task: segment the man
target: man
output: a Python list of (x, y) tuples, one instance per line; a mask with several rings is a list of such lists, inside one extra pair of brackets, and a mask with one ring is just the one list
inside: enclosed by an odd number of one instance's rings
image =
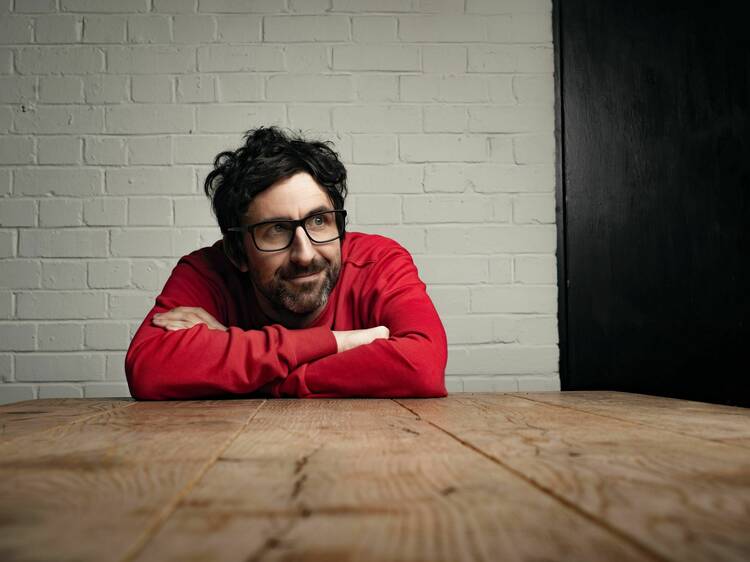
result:
[(255, 394), (282, 397), (432, 397), (445, 396), (444, 371), (447, 356), (445, 331), (408, 252), (392, 240), (379, 236), (345, 232), (346, 169), (328, 144), (290, 136), (274, 127), (249, 130), (244, 147), (219, 154), (204, 184), (224, 238), (212, 246), (195, 251), (180, 260), (131, 343), (126, 358), (126, 373), (132, 395), (139, 399), (183, 399)]

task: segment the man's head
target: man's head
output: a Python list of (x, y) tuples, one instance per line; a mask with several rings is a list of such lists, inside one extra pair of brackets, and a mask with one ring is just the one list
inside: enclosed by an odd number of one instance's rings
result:
[[(343, 210), (346, 187), (346, 171), (336, 154), (327, 144), (291, 136), (274, 127), (257, 129), (247, 133), (245, 144), (234, 152), (223, 152), (215, 158), (214, 169), (208, 176), (204, 186), (224, 237), (224, 247), (228, 257), (240, 270), (249, 272), (257, 293), (279, 321), (293, 325), (302, 323), (322, 309), (338, 278), (341, 261), (341, 239), (344, 229), (344, 213), (317, 215), (322, 212)], [(305, 221), (298, 224), (284, 221)]]

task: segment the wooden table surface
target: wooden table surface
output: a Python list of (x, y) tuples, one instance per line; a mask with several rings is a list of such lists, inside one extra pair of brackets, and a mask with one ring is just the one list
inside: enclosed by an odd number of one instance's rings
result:
[(659, 561), (750, 560), (750, 410), (607, 391), (562, 393), (456, 394), (441, 400), (239, 400), (174, 402), (80, 399), (37, 400), (0, 407), (0, 560), (116, 560), (191, 561), (198, 560), (415, 561), (650, 560)]

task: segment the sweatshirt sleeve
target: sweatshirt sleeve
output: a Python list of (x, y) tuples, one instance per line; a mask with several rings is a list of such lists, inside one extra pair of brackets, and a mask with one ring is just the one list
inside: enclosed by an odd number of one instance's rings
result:
[(298, 330), (290, 330), (278, 325), (267, 326), (260, 330), (243, 330), (237, 327), (229, 327), (228, 331), (210, 330), (203, 323), (184, 330), (168, 331), (150, 323), (154, 314), (168, 311), (179, 306), (201, 307), (226, 325), (226, 314), (221, 311), (226, 308), (219, 291), (210, 280), (188, 263), (181, 261), (173, 271), (160, 296), (133, 338), (126, 356), (125, 369), (131, 394), (138, 399), (153, 400), (207, 398), (263, 391), (265, 386), (277, 384), (301, 366), (336, 352), (336, 340), (328, 327), (322, 327)]
[(397, 247), (375, 265), (369, 274), (372, 286), (365, 294), (361, 295), (370, 326), (384, 325), (390, 329), (390, 338), (378, 340), (345, 352), (320, 358), (296, 367), (287, 378), (275, 385), (274, 394), (278, 396), (321, 397), (441, 397), (447, 395), (444, 379), (444, 373), (447, 360), (447, 340), (443, 326), (421, 280), (411, 257), (403, 248)]

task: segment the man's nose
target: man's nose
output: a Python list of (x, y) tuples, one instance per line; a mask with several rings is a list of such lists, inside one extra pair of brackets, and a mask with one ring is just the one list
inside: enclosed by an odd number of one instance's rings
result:
[(315, 256), (315, 251), (311, 241), (301, 226), (298, 226), (295, 231), (291, 247), (290, 256), (291, 261), (299, 265), (305, 266), (312, 262)]

